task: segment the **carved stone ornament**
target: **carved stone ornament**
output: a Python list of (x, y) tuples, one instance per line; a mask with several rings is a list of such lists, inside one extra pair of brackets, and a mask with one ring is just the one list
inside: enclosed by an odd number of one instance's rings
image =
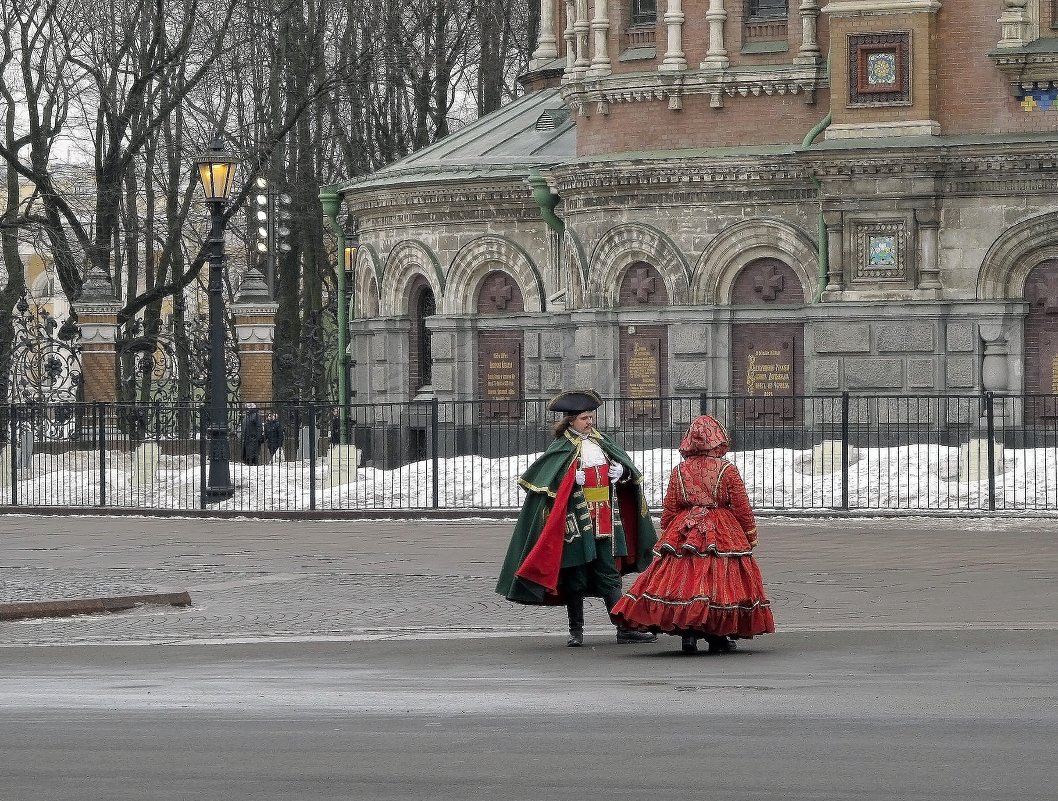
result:
[(563, 100), (569, 108), (583, 116), (601, 104), (608, 106), (617, 103), (667, 101), (671, 109), (681, 108), (683, 95), (710, 95), (712, 108), (723, 108), (723, 97), (744, 98), (779, 95), (802, 95), (806, 103), (814, 103), (816, 90), (830, 85), (824, 70), (812, 63), (776, 66), (689, 70), (674, 75), (670, 73), (624, 73), (597, 78), (572, 75), (562, 86)]
[(81, 301), (114, 301), (115, 297), (111, 280), (98, 265), (90, 265), (82, 285)]

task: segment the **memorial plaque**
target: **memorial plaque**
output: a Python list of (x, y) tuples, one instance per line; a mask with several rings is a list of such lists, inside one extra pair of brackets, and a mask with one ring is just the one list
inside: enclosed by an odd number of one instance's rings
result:
[(791, 420), (798, 417), (795, 396), (803, 394), (803, 329), (801, 325), (760, 323), (733, 326), (732, 390), (737, 399), (736, 416), (743, 419), (754, 419), (764, 416), (776, 416), (784, 420)]
[[(1027, 349), (1030, 353), (1036, 351), (1036, 374), (1029, 392), (1044, 395), (1058, 395), (1058, 330), (1038, 330), (1044, 326), (1036, 326), (1037, 330), (1031, 338), (1035, 340), (1035, 348)], [(1058, 416), (1058, 409), (1053, 399), (1045, 397), (1041, 399), (1034, 399), (1031, 405), (1034, 409), (1037, 417), (1053, 418)], [(1025, 340), (1031, 341), (1028, 335)]]
[(498, 418), (509, 419), (521, 417), (523, 388), (522, 338), (521, 334), (502, 332), (484, 332), (479, 335), (478, 347), (479, 359), (479, 396), (484, 400), (482, 418)]
[(667, 331), (664, 327), (654, 326), (622, 327), (620, 349), (622, 395), (627, 399), (624, 412), (625, 417), (658, 419), (661, 415), (661, 406), (659, 398), (664, 395)]
[(791, 342), (788, 340), (780, 342), (777, 347), (759, 347), (751, 349), (747, 356), (746, 369), (746, 382), (745, 391), (747, 395), (758, 397), (788, 396), (793, 394), (793, 366), (792, 361), (794, 353)]

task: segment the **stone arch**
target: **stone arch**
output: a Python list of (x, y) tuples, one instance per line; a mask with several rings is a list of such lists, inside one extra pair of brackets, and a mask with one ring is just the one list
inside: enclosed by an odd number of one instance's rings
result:
[(455, 256), (448, 271), (447, 280), (448, 291), (444, 295), (440, 305), (440, 314), (470, 314), (476, 309), (477, 293), (481, 281), (487, 273), (497, 270), (509, 273), (521, 289), (526, 312), (539, 312), (544, 310), (545, 302), (543, 283), (536, 265), (525, 250), (506, 237), (491, 234), (476, 238), (462, 247)]
[(633, 262), (645, 262), (655, 267), (664, 280), (668, 297), (673, 304), (684, 304), (688, 296), (690, 270), (682, 252), (665, 233), (645, 223), (625, 223), (610, 228), (598, 242), (592, 253), (586, 292), (586, 305), (598, 307), (615, 307), (619, 305), (620, 279)]
[(1050, 212), (1023, 221), (1006, 230), (995, 240), (982, 261), (977, 284), (977, 299), (982, 300), (996, 300), (1019, 299), (1024, 297), (1026, 280), (1032, 269), (1043, 262), (1058, 258), (1058, 213)]
[(583, 307), (588, 268), (588, 259), (582, 243), (570, 226), (566, 224), (561, 244), (560, 263), (561, 267), (560, 274), (568, 277), (568, 283), (564, 288), (568, 292), (565, 301), (567, 310)]
[(350, 311), (350, 319), (371, 318), (379, 315), (380, 307), (379, 289), (381, 282), (383, 265), (376, 251), (371, 245), (361, 244), (358, 249), (353, 271), (352, 292)]
[(760, 259), (772, 258), (789, 265), (800, 282), (805, 299), (816, 298), (819, 292), (818, 255), (815, 242), (801, 230), (785, 222), (768, 219), (755, 219), (738, 222), (720, 233), (710, 242), (699, 258), (694, 270), (691, 291), (692, 303), (707, 305), (730, 305), (732, 288), (736, 277), (745, 266)]
[(409, 314), (409, 304), (408, 288), (412, 279), (417, 275), (422, 275), (430, 285), (436, 299), (443, 297), (445, 284), (444, 277), (437, 259), (433, 252), (423, 243), (417, 240), (403, 240), (393, 247), (387, 257), (383, 268), (382, 279), (379, 289), (380, 299), (380, 316), (399, 316)]

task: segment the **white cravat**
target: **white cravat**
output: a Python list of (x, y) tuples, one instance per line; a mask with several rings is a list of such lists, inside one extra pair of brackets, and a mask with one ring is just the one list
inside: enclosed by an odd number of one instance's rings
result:
[(595, 440), (585, 435), (581, 435), (582, 442), (580, 452), (580, 461), (581, 469), (605, 465), (609, 462), (602, 449)]

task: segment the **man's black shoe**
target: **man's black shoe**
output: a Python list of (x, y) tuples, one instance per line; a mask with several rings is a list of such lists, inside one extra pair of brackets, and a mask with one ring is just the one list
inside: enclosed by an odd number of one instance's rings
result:
[(657, 641), (657, 635), (650, 632), (640, 632), (628, 629), (618, 629), (616, 636), (617, 642), (622, 644), (637, 643), (648, 643)]

